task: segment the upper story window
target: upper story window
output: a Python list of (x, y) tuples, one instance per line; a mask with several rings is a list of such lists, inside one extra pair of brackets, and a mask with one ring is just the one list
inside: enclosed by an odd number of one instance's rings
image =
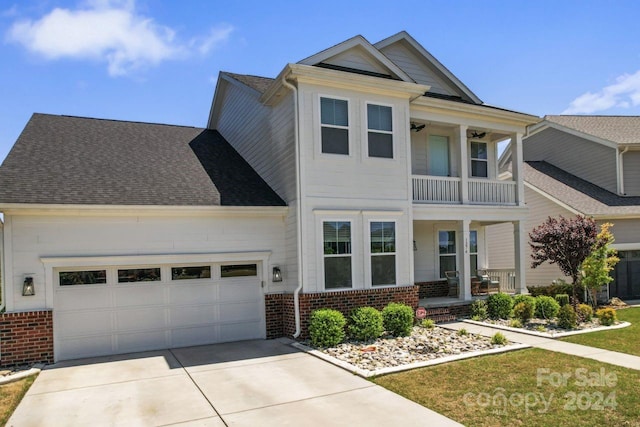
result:
[(383, 106), (371, 104), (367, 104), (368, 141), (368, 153), (369, 157), (387, 158), (393, 158), (392, 108), (388, 106)]
[(473, 141), (471, 144), (471, 177), (488, 177), (488, 170), (487, 143), (481, 142), (477, 142)]
[(323, 153), (349, 155), (348, 102), (349, 101), (320, 97), (321, 111), (321, 147)]
[(324, 269), (325, 289), (345, 288), (352, 288), (352, 274), (351, 222), (347, 221), (327, 221), (323, 223), (323, 239)]

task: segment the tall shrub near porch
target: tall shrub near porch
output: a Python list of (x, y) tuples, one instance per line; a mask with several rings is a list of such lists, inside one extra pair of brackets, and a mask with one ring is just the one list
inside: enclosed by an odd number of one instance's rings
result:
[(614, 237), (610, 230), (612, 223), (606, 223), (601, 225), (593, 250), (589, 256), (584, 261), (582, 265), (582, 271), (584, 276), (582, 282), (586, 287), (590, 294), (593, 307), (597, 307), (596, 295), (599, 289), (614, 280), (610, 275), (610, 273), (618, 262), (617, 251), (610, 246), (614, 241)]

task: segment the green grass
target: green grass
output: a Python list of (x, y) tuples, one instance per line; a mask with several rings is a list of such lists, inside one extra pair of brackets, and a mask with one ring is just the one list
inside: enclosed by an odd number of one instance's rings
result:
[(640, 356), (640, 307), (617, 310), (617, 314), (618, 320), (630, 322), (631, 326), (625, 328), (607, 331), (595, 332), (563, 338), (564, 341), (625, 353)]
[[(640, 372), (574, 356), (537, 349), (528, 349), (471, 359), (377, 377), (374, 382), (392, 391), (468, 426), (602, 426), (606, 425), (627, 426), (640, 426)], [(602, 373), (605, 378), (604, 385), (587, 384), (584, 378), (599, 378)], [(562, 383), (562, 375), (567, 376), (566, 383)], [(542, 399), (549, 404), (546, 408)]]
[(33, 375), (21, 380), (0, 386), (0, 426), (5, 426), (7, 422), (22, 399), (38, 375)]

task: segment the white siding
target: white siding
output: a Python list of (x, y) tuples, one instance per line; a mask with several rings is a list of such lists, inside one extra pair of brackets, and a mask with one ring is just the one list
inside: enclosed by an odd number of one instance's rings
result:
[(624, 180), (624, 190), (627, 196), (640, 196), (640, 151), (629, 151), (623, 155), (623, 159), (624, 165), (623, 164)]
[(612, 219), (610, 220), (605, 220), (599, 221), (599, 223), (606, 222), (614, 224), (611, 230), (614, 236), (616, 244), (635, 244), (640, 243), (640, 219)]
[(486, 227), (487, 244), (488, 252), (488, 267), (494, 269), (511, 269), (515, 268), (515, 253), (514, 228), (512, 223), (501, 223)]
[(385, 74), (389, 74), (389, 70), (382, 66), (377, 59), (375, 59), (363, 49), (360, 47), (355, 47), (332, 57), (322, 62), (323, 63), (360, 70), (377, 73)]
[(448, 95), (463, 96), (463, 94), (457, 92), (455, 88), (439, 76), (435, 68), (430, 64), (416, 55), (402, 42), (397, 42), (382, 49), (382, 52), (396, 64), (400, 68), (418, 83), (431, 86), (430, 91), (435, 93)]
[(548, 128), (525, 139), (523, 147), (523, 157), (525, 161), (545, 161), (572, 174), (617, 194), (616, 163), (616, 150), (605, 146), (552, 128)]
[[(200, 216), (186, 217), (120, 216), (107, 217), (87, 216), (22, 216), (8, 215), (11, 225), (11, 238), (10, 245), (12, 254), (10, 270), (13, 272), (6, 285), (12, 287), (14, 298), (6, 302), (8, 310), (15, 311), (47, 308), (46, 295), (52, 291), (52, 283), (45, 283), (45, 269), (40, 257), (51, 257), (130, 255), (219, 253), (263, 251), (272, 251), (269, 264), (286, 266), (287, 257), (285, 246), (285, 223), (282, 217), (212, 217)], [(24, 274), (35, 274), (36, 295), (29, 297), (20, 296)], [(264, 292), (277, 292), (287, 289), (288, 284), (286, 276), (284, 281), (278, 284), (268, 282), (265, 287)]]

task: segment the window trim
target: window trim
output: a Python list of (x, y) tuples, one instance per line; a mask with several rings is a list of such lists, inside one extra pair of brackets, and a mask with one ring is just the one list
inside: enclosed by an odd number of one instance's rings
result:
[[(316, 96), (317, 98), (315, 104), (317, 107), (317, 128), (315, 132), (317, 136), (317, 143), (316, 154), (321, 157), (328, 157), (333, 159), (342, 158), (349, 158), (353, 156), (352, 132), (351, 130), (353, 121), (352, 118), (352, 110), (351, 106), (352, 102), (350, 98), (320, 93)], [(326, 153), (322, 151), (322, 129), (324, 126), (337, 129), (347, 129), (348, 145), (348, 154)], [(348, 124), (347, 126), (331, 125), (324, 125), (322, 122), (322, 98), (345, 101), (347, 102), (347, 116)]]
[[(362, 111), (363, 146), (364, 157), (368, 160), (379, 161), (395, 161), (397, 157), (395, 128), (397, 129), (394, 111), (396, 105), (372, 101), (365, 101)], [(391, 108), (391, 123), (392, 131), (370, 130), (368, 124), (368, 105), (387, 107)], [(369, 153), (369, 132), (391, 135), (392, 139), (392, 158), (371, 156)]]
[[(468, 150), (469, 148), (469, 174), (470, 178), (485, 179), (490, 179), (489, 160), (489, 143), (484, 141), (470, 140)], [(474, 143), (479, 144), (484, 144), (486, 152), (487, 158), (485, 159), (477, 158), (472, 156), (472, 146)], [(473, 175), (473, 161), (478, 162), (486, 162), (486, 169), (487, 173), (486, 176), (477, 176)]]
[[(398, 237), (398, 221), (397, 219), (374, 217), (366, 218), (365, 225), (365, 259), (366, 257), (365, 279), (366, 287), (370, 289), (376, 289), (394, 287), (399, 286), (398, 275), (399, 252)], [(395, 250), (393, 254), (395, 257), (395, 284), (373, 285), (372, 264), (371, 266), (372, 257), (377, 256), (391, 255), (391, 252), (379, 254), (373, 254), (371, 251), (371, 222), (387, 222), (394, 223), (395, 239)]]
[[(318, 226), (319, 232), (319, 239), (318, 243), (319, 251), (319, 261), (318, 275), (320, 279), (321, 286), (321, 290), (325, 292), (329, 292), (349, 290), (354, 290), (358, 289), (355, 285), (355, 271), (356, 267), (355, 262), (357, 252), (355, 247), (354, 230), (354, 226), (356, 226), (356, 218), (340, 217), (320, 217)], [(324, 254), (324, 222), (346, 222), (350, 223), (351, 252), (349, 256), (351, 260), (351, 287), (329, 288), (326, 287), (325, 269), (325, 258), (328, 256)], [(339, 255), (345, 256), (346, 254), (336, 254), (332, 257), (336, 257)]]
[[(458, 230), (450, 228), (443, 228), (445, 227), (436, 229), (435, 247), (435, 251), (436, 263), (435, 261), (437, 276), (439, 280), (445, 280), (447, 277), (439, 277), (440, 273), (440, 260), (442, 256), (453, 256), (455, 259), (456, 270), (458, 269), (459, 263), (458, 254), (459, 250), (458, 239)], [(455, 254), (440, 254), (439, 247), (439, 232), (454, 232)]]

